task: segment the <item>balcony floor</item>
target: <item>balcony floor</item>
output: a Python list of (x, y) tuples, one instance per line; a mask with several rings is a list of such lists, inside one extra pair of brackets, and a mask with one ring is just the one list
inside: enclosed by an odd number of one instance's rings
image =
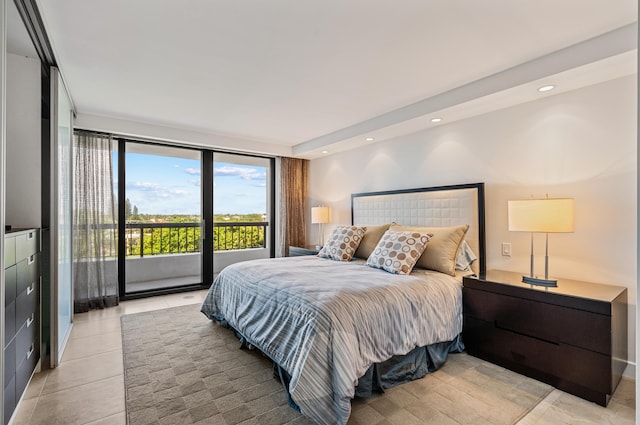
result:
[(136, 292), (148, 291), (162, 289), (171, 288), (201, 283), (202, 280), (200, 275), (193, 275), (189, 276), (186, 276), (170, 278), (136, 282), (126, 282), (126, 293), (128, 294)]

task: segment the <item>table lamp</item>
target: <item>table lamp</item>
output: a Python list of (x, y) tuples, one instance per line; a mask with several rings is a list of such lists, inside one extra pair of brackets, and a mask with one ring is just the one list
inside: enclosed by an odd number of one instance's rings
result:
[(323, 206), (316, 207), (312, 207), (311, 212), (311, 222), (314, 224), (319, 224), (319, 245), (316, 246), (316, 249), (321, 249), (323, 245), (323, 224), (329, 223), (330, 213), (330, 208)]
[[(508, 211), (509, 231), (516, 231), (531, 232), (530, 276), (523, 276), (523, 282), (532, 285), (551, 287), (557, 286), (557, 281), (548, 279), (548, 233), (570, 233), (574, 231), (574, 200), (567, 198), (546, 199), (516, 200), (508, 201)], [(546, 233), (545, 262), (545, 275), (544, 279), (534, 277), (534, 233)]]

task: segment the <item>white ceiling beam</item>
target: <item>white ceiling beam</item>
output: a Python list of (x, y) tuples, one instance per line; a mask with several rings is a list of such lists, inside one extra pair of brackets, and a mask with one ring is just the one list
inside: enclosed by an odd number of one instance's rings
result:
[(359, 136), (363, 137), (369, 133), (444, 109), (521, 85), (525, 83), (547, 77), (636, 49), (637, 45), (638, 23), (636, 22), (595, 37), (472, 82), (361, 122), (293, 146), (292, 150), (293, 156), (301, 156), (321, 149), (333, 144)]

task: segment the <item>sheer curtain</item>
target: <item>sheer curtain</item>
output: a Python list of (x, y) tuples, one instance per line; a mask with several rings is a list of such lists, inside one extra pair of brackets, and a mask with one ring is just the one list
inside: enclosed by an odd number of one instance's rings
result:
[(74, 149), (75, 155), (73, 189), (73, 209), (74, 237), (73, 244), (74, 311), (78, 313), (93, 309), (114, 306), (119, 303), (117, 264), (117, 230), (115, 216), (116, 212), (113, 182), (113, 141), (111, 135), (82, 131), (76, 131), (74, 135)]
[(308, 193), (307, 189), (308, 169), (308, 160), (284, 157), (279, 158), (280, 177), (278, 181), (278, 233), (276, 252), (278, 256), (288, 256), (289, 245), (304, 247), (306, 243), (306, 231), (307, 225), (306, 218)]

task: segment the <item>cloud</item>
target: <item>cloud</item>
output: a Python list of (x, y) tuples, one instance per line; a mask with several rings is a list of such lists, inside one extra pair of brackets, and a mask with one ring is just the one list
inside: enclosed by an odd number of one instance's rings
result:
[(266, 180), (266, 172), (261, 171), (252, 168), (232, 167), (222, 166), (224, 167), (220, 167), (214, 168), (214, 176), (234, 176), (239, 177), (246, 180)]
[(185, 170), (184, 170), (187, 174), (194, 175), (199, 175), (201, 174), (201, 170), (200, 169), (192, 168), (185, 168)]
[(131, 189), (135, 189), (145, 191), (153, 191), (158, 190), (163, 188), (159, 185), (154, 183), (146, 182), (130, 182), (127, 186)]
[(138, 182), (130, 182), (127, 186), (127, 190), (132, 192), (136, 192), (136, 191), (154, 195), (155, 196), (161, 198), (168, 198), (174, 196), (182, 196), (190, 194), (187, 190), (182, 189), (163, 186), (155, 183), (147, 182)]

